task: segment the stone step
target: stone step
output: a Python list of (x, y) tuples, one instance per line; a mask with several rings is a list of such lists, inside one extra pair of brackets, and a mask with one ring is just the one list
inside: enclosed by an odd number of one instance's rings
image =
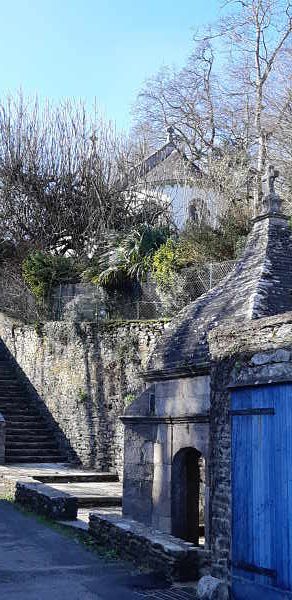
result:
[(7, 420), (11, 420), (11, 419), (15, 420), (17, 418), (20, 420), (28, 418), (30, 419), (33, 418), (39, 420), (40, 420), (39, 414), (36, 412), (31, 411), (29, 408), (23, 407), (25, 408), (20, 408), (13, 410), (14, 409), (10, 407), (8, 408), (9, 409), (0, 407), (0, 411), (4, 417), (5, 418), (7, 418)]
[(26, 404), (32, 404), (32, 406), (34, 406), (27, 396), (25, 394), (14, 391), (10, 392), (9, 393), (9, 389), (4, 395), (4, 392), (0, 393), (0, 402), (22, 402)]
[(18, 382), (18, 378), (14, 370), (10, 367), (5, 366), (1, 364), (0, 365), (0, 379), (4, 378), (9, 377), (12, 379), (15, 378)]
[(9, 403), (14, 408), (18, 406), (21, 407), (26, 407), (28, 406), (32, 408), (32, 410), (37, 410), (36, 405), (32, 404), (27, 397), (17, 395), (13, 395), (7, 394), (6, 397), (1, 398), (0, 401), (0, 406), (5, 406)]
[(63, 473), (65, 474), (60, 473), (49, 475), (45, 474), (37, 477), (38, 480), (44, 483), (88, 483), (93, 482), (97, 483), (110, 482), (118, 482), (119, 478), (117, 474), (108, 472), (89, 473), (83, 472), (85, 473)]
[(36, 422), (41, 423), (44, 427), (44, 423), (41, 418), (37, 415), (32, 415), (28, 414), (26, 415), (10, 414), (12, 415), (8, 415), (8, 419), (7, 420), (13, 424), (18, 423), (19, 423), (20, 427), (21, 427), (27, 423), (28, 424), (32, 424)]
[(114, 496), (92, 496), (91, 495), (87, 496), (77, 497), (78, 504), (78, 508), (93, 507), (118, 507), (122, 506), (122, 498)]
[(67, 457), (60, 455), (57, 458), (56, 455), (46, 455), (45, 457), (41, 456), (28, 456), (20, 457), (14, 458), (16, 457), (5, 456), (5, 464), (19, 464), (26, 463), (28, 464), (33, 463), (37, 464), (48, 463), (53, 463), (57, 465), (59, 464), (63, 464), (67, 462)]
[(79, 507), (120, 507), (122, 504), (122, 486), (120, 482), (88, 482), (79, 479), (68, 483), (57, 481), (49, 483), (46, 480), (45, 484), (51, 485), (54, 489), (67, 494), (77, 499)]
[(7, 441), (6, 448), (8, 452), (15, 449), (16, 450), (25, 448), (28, 449), (47, 449), (58, 450), (58, 446), (57, 443), (51, 440), (45, 440), (37, 441), (39, 440), (34, 441), (28, 440), (15, 441), (15, 440), (8, 439)]
[(14, 376), (13, 377), (13, 373), (8, 373), (4, 376), (3, 376), (0, 371), (0, 389), (2, 385), (7, 386), (5, 385), (9, 385), (12, 387), (17, 387), (22, 388), (24, 387), (22, 383)]
[(18, 377), (17, 373), (4, 355), (0, 354), (0, 413), (2, 413), (6, 421), (6, 448), (5, 459), (8, 464), (27, 463), (61, 463), (66, 462), (67, 458), (61, 452), (56, 441), (52, 436), (50, 427), (40, 413), (32, 400), (26, 387)]
[(0, 399), (6, 400), (5, 399), (10, 396), (14, 399), (18, 397), (21, 398), (26, 398), (30, 402), (29, 397), (27, 392), (23, 388), (9, 385), (9, 386), (2, 385), (0, 388)]
[(13, 372), (3, 371), (0, 370), (0, 382), (6, 383), (8, 380), (8, 382), (12, 382), (18, 385), (22, 385), (18, 378), (17, 378)]
[(6, 400), (7, 397), (10, 397), (14, 399), (19, 397), (21, 399), (25, 399), (30, 402), (32, 402), (31, 401), (27, 392), (23, 388), (19, 387), (5, 386), (3, 385), (0, 389), (0, 400)]
[(5, 385), (3, 382), (0, 388), (0, 399), (3, 398), (5, 399), (8, 395), (10, 395), (14, 397), (16, 396), (28, 398), (28, 393), (24, 390), (22, 386), (18, 386), (9, 384), (10, 385)]
[(0, 401), (1, 407), (3, 404), (3, 406), (7, 404), (8, 403), (12, 404), (14, 406), (20, 405), (21, 406), (30, 406), (35, 407), (35, 405), (30, 402), (28, 397), (24, 396), (22, 393), (22, 395), (11, 393), (13, 394), (7, 393), (5, 396), (1, 397)]
[(58, 448), (45, 450), (47, 449), (43, 448), (29, 448), (25, 446), (23, 446), (25, 447), (13, 449), (15, 448), (6, 448), (6, 455), (9, 456), (23, 456), (23, 457), (27, 455), (32, 456), (39, 456), (37, 455), (45, 456), (48, 454), (52, 455), (56, 455), (60, 454), (60, 450)]
[(37, 442), (48, 441), (55, 439), (50, 434), (46, 432), (38, 434), (35, 430), (33, 432), (29, 431), (30, 432), (22, 431), (22, 430), (18, 433), (12, 433), (10, 432), (6, 433), (6, 442), (9, 443), (21, 441), (22, 442), (29, 440)]
[(17, 401), (18, 402), (11, 402), (11, 398), (5, 402), (0, 402), (0, 411), (3, 410), (10, 411), (8, 410), (15, 411), (19, 411), (17, 410), (24, 411), (31, 411), (32, 414), (39, 415), (39, 412), (33, 407), (26, 403)]
[(30, 430), (34, 430), (37, 431), (42, 430), (43, 433), (50, 433), (50, 430), (46, 427), (42, 421), (36, 419), (35, 416), (31, 421), (26, 417), (19, 416), (16, 420), (12, 418), (7, 417), (5, 421), (6, 421), (6, 433), (13, 433), (17, 429), (26, 432)]
[(35, 432), (46, 434), (44, 433), (50, 434), (50, 429), (42, 422), (31, 422), (24, 425), (21, 421), (15, 422), (6, 422), (6, 434), (14, 434), (12, 433), (20, 434), (21, 432), (28, 434), (30, 431), (33, 436)]
[(20, 464), (47, 463), (45, 464), (52, 463), (56, 464), (61, 463), (66, 463), (66, 457), (60, 454), (48, 454), (44, 455), (39, 453), (35, 455), (29, 455), (29, 454), (21, 456), (5, 455), (5, 463), (14, 464)]

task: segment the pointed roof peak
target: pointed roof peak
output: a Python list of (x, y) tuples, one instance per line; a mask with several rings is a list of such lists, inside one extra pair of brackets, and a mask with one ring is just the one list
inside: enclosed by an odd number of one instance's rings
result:
[(282, 212), (282, 200), (280, 196), (276, 193), (275, 188), (275, 180), (280, 176), (279, 170), (275, 169), (274, 165), (268, 164), (264, 175), (262, 178), (262, 198), (260, 214), (255, 218), (255, 221), (264, 219), (269, 216), (273, 216), (279, 218), (287, 218)]
[(255, 220), (242, 257), (235, 266), (232, 272), (217, 286), (183, 309), (172, 321), (169, 327), (158, 343), (150, 359), (146, 379), (174, 378), (208, 371), (210, 363), (208, 340), (208, 332), (218, 325), (235, 319), (240, 323), (247, 319), (255, 319), (266, 316), (270, 316), (292, 310), (292, 235), (285, 216), (277, 212), (269, 211)]

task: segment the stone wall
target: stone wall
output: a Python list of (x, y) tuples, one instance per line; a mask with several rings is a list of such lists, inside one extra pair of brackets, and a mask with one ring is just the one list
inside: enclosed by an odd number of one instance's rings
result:
[(122, 558), (132, 560), (139, 565), (157, 572), (168, 580), (193, 581), (198, 579), (208, 573), (209, 567), (209, 553), (203, 549), (196, 547), (189, 543), (151, 528), (146, 527), (134, 520), (122, 518), (117, 515), (106, 515), (96, 512), (91, 512), (89, 519), (89, 531), (93, 537), (97, 539), (98, 544), (103, 544), (119, 553)]
[(210, 509), (211, 513), (210, 536), (210, 545), (212, 556), (212, 572), (214, 576), (226, 578), (230, 577), (231, 527), (231, 427), (229, 411), (230, 407), (230, 392), (227, 386), (269, 384), (279, 382), (292, 381), (292, 313), (285, 314), (246, 322), (239, 328), (236, 322), (232, 323), (227, 327), (219, 327), (213, 330), (209, 337), (210, 350), (213, 361), (211, 372), (210, 444)]
[(101, 325), (91, 323), (51, 322), (44, 325), (28, 326), (17, 324), (7, 317), (1, 314), (0, 323), (0, 336), (30, 382), (59, 429), (61, 443), (65, 441), (67, 445), (84, 466), (105, 470), (121, 470), (123, 461), (123, 427), (118, 417), (123, 414), (125, 406), (132, 401), (143, 388), (141, 373), (152, 349), (165, 327), (163, 322), (144, 322), (112, 323)]

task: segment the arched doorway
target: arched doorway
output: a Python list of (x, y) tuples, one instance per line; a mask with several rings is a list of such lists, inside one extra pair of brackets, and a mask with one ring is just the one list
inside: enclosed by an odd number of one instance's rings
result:
[(190, 447), (181, 449), (175, 456), (172, 463), (171, 502), (172, 534), (175, 536), (198, 545), (203, 523), (202, 505), (204, 508), (204, 498), (201, 497), (204, 495), (204, 479), (203, 475), (204, 469), (204, 460), (200, 452), (194, 448)]

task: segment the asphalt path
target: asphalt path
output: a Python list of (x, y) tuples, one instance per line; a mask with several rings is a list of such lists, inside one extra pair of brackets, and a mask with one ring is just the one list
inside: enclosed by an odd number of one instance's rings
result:
[(24, 514), (7, 501), (0, 499), (0, 600), (134, 600), (138, 600), (137, 590), (141, 587), (152, 587), (151, 575), (140, 575), (122, 562), (108, 559), (88, 550), (84, 546), (73, 539), (62, 534), (31, 516)]

